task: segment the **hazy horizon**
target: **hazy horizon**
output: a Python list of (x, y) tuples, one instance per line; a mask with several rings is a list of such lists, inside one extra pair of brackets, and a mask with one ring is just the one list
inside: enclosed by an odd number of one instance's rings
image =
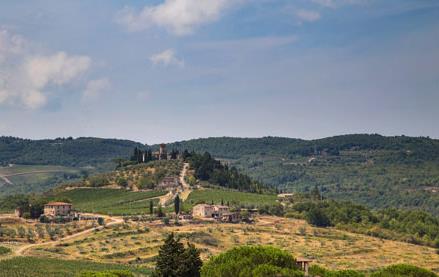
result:
[(0, 135), (34, 138), (79, 137), (87, 136), (123, 138), (150, 144), (183, 140), (194, 138), (227, 136), (246, 137), (276, 136), (309, 139), (356, 133), (377, 133), (389, 136), (398, 135), (439, 137), (437, 122), (439, 115), (439, 2), (434, 0), (279, 0), (224, 0), (194, 1), (156, 0), (123, 2), (98, 0), (94, 1), (3, 1), (0, 5)]

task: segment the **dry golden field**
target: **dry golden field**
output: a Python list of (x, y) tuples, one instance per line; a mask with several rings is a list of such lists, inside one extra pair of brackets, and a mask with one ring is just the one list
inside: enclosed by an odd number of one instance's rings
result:
[(142, 223), (132, 222), (125, 224), (113, 226), (86, 236), (60, 242), (54, 245), (32, 248), (28, 253), (36, 256), (53, 257), (67, 259), (84, 259), (102, 262), (139, 264), (148, 267), (152, 267), (152, 258), (156, 255), (164, 237), (169, 232), (175, 232), (201, 249), (203, 260), (238, 245), (254, 245), (259, 244), (276, 246), (291, 252), (295, 256), (305, 256), (314, 258), (316, 263), (332, 269), (349, 269), (367, 270), (397, 263), (408, 263), (434, 270), (439, 272), (439, 257), (433, 248), (386, 240), (350, 233), (333, 229), (315, 228), (300, 220), (264, 216), (258, 218), (256, 224), (227, 224), (207, 223), (191, 224), (185, 223), (181, 226), (166, 226), (157, 222), (146, 222)]

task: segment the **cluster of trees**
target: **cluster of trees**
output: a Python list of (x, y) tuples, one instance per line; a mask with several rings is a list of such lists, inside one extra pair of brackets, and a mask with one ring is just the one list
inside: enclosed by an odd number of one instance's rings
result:
[(189, 153), (185, 150), (182, 157), (190, 163), (191, 168), (195, 169), (195, 176), (200, 180), (207, 181), (212, 184), (241, 191), (253, 192), (260, 193), (268, 191), (272, 190), (264, 185), (252, 179), (246, 175), (238, 172), (237, 168), (224, 165), (219, 161), (215, 159), (207, 152), (201, 155), (194, 152)]
[[(130, 157), (130, 161), (131, 161), (138, 164), (143, 163), (147, 163), (154, 160), (157, 160), (157, 157), (154, 156), (151, 149), (142, 150), (136, 147), (135, 146), (132, 156)], [(173, 160), (177, 159), (179, 155), (179, 151), (173, 150), (169, 153), (171, 159)], [(167, 155), (166, 157), (162, 157), (167, 160)]]
[(439, 219), (436, 217), (422, 210), (401, 210), (393, 208), (375, 210), (350, 202), (341, 202), (333, 200), (324, 200), (318, 201), (309, 199), (297, 202), (287, 209), (286, 213), (292, 216), (298, 216), (306, 219), (310, 224), (321, 227), (334, 226), (351, 231), (384, 238), (404, 241), (412, 243), (439, 247)]

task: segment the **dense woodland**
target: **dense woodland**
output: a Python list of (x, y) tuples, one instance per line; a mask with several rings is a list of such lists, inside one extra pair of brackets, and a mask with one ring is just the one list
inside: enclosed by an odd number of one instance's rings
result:
[(76, 167), (81, 166), (101, 166), (112, 162), (113, 159), (121, 157), (128, 158), (132, 152), (132, 149), (136, 147), (143, 148), (142, 144), (127, 140), (108, 139), (96, 138), (64, 138), (37, 140), (23, 139), (12, 137), (0, 137), (0, 165), (14, 164), (45, 165), (57, 165), (72, 166)]
[[(227, 137), (190, 140), (168, 144), (166, 148), (182, 151), (186, 149), (200, 153), (209, 152), (214, 157), (222, 160), (231, 170), (234, 166), (242, 173), (263, 184), (275, 187), (283, 191), (307, 192), (317, 185), (325, 197), (361, 203), (374, 208), (394, 208), (423, 209), (437, 215), (439, 214), (439, 140), (422, 137), (386, 137), (378, 135), (359, 135), (339, 136), (315, 140), (305, 140), (275, 137), (255, 138), (231, 138)], [(43, 140), (28, 140), (9, 137), (0, 137), (0, 164), (16, 163), (29, 164), (44, 164), (78, 166), (91, 165), (113, 170), (116, 165), (114, 158), (140, 157), (132, 154), (133, 149), (137, 147), (138, 151), (149, 151), (157, 149), (157, 144), (149, 147), (136, 142), (121, 140), (90, 138)], [(214, 175), (212, 179), (214, 183), (224, 183), (223, 176)]]
[(235, 189), (240, 191), (253, 192), (259, 193), (273, 191), (273, 190), (259, 182), (255, 181), (248, 176), (237, 171), (237, 168), (222, 164), (221, 162), (215, 159), (207, 152), (201, 155), (194, 152), (189, 153), (188, 151), (183, 151), (183, 158), (188, 161), (191, 167), (195, 172), (195, 177), (200, 180), (207, 181), (211, 184), (232, 189)]
[(439, 140), (422, 137), (417, 138), (401, 136), (395, 137), (386, 137), (378, 135), (346, 135), (314, 140), (302, 140), (276, 137), (254, 138), (228, 138), (230, 137), (200, 139), (178, 142), (168, 146), (177, 149), (186, 149), (200, 153), (207, 151), (215, 157), (223, 160), (254, 179), (285, 191), (308, 192), (317, 185), (325, 196), (329, 198), (358, 202), (376, 208), (419, 208), (424, 209), (435, 214), (439, 214)]

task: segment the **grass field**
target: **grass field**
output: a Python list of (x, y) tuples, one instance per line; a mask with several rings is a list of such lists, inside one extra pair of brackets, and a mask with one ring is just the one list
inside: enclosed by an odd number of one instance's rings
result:
[(149, 270), (145, 269), (138, 269), (134, 267), (121, 265), (97, 263), (86, 261), (68, 261), (64, 260), (43, 258), (25, 257), (17, 257), (12, 259), (0, 261), (0, 277), (74, 277), (84, 271), (122, 270), (129, 270), (138, 276), (148, 276)]
[(199, 190), (195, 190), (191, 193), (187, 199), (184, 204), (184, 209), (190, 209), (194, 205), (201, 202), (210, 203), (213, 201), (216, 204), (220, 204), (222, 200), (225, 203), (229, 202), (230, 205), (260, 206), (265, 205), (271, 205), (276, 204), (277, 195), (271, 194), (260, 194), (241, 192), (233, 191), (229, 190), (215, 189), (203, 189)]
[[(75, 189), (61, 192), (55, 195), (54, 199), (62, 199), (66, 198), (72, 201), (74, 208), (80, 211), (106, 214), (113, 215), (122, 215), (141, 214), (148, 213), (150, 199), (163, 195), (167, 192), (156, 191), (134, 192), (118, 189), (113, 189), (85, 188), (83, 189)], [(158, 202), (158, 198), (154, 198), (154, 203)]]
[(183, 238), (195, 244), (201, 251), (202, 258), (206, 259), (238, 245), (270, 245), (284, 249), (298, 257), (309, 257), (314, 259), (314, 263), (333, 269), (353, 269), (369, 271), (378, 268), (397, 263), (407, 263), (439, 271), (439, 257), (433, 248), (386, 240), (351, 233), (330, 228), (316, 228), (309, 225), (304, 220), (298, 220), (267, 216), (257, 218), (257, 223), (253, 225), (243, 224), (219, 224), (215, 223), (185, 224), (181, 226), (165, 226), (160, 224), (145, 222), (134, 222), (121, 226), (112, 226), (104, 230), (85, 237), (78, 238), (74, 241), (65, 241), (57, 245), (33, 250), (31, 254), (46, 257), (73, 259), (90, 259), (97, 262), (114, 263), (134, 263), (147, 267), (152, 267), (154, 258), (168, 233), (174, 232)]

